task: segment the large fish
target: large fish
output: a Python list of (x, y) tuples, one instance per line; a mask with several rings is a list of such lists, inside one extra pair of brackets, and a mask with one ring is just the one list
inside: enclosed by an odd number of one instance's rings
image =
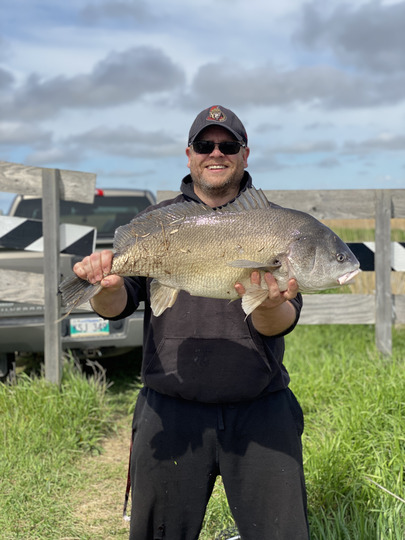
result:
[[(114, 241), (114, 255), (110, 274), (125, 276), (144, 276), (154, 278), (151, 284), (151, 305), (154, 315), (158, 316), (175, 303), (179, 290), (187, 291), (190, 295), (233, 300), (238, 297), (233, 285), (237, 282), (242, 283), (247, 291), (242, 300), (242, 307), (247, 315), (265, 300), (268, 294), (267, 286), (263, 278), (260, 286), (250, 284), (251, 271), (271, 272), (277, 280), (280, 290), (286, 290), (289, 278), (295, 278), (302, 292), (313, 292), (346, 284), (359, 272), (359, 263), (346, 244), (330, 229), (308, 214), (270, 204), (262, 192), (253, 188), (242, 192), (235, 201), (216, 209), (192, 201), (174, 204), (156, 209), (136, 217), (127, 225), (119, 227), (116, 231)], [(71, 310), (89, 300), (101, 290), (101, 286), (73, 276), (65, 280), (60, 286), (63, 304)]]

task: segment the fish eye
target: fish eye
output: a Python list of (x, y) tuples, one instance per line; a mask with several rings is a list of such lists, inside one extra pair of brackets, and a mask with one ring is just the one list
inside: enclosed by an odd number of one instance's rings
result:
[(337, 261), (339, 262), (343, 262), (345, 261), (347, 257), (346, 256), (344, 253), (338, 253), (336, 257)]

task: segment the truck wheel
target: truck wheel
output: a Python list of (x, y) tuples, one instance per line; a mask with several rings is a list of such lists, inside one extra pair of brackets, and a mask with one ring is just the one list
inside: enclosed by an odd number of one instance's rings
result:
[(15, 377), (15, 353), (0, 353), (0, 381), (2, 382), (13, 381)]

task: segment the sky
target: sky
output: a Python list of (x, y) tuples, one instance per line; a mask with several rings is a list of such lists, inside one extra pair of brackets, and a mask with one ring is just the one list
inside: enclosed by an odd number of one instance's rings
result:
[[(264, 189), (360, 189), (405, 188), (405, 0), (307, 0), (206, 0), (202, 2), (190, 0), (68, 0), (2, 0), (0, 23), (0, 160), (14, 163), (97, 173), (97, 187), (118, 187), (176, 191), (188, 171), (185, 150), (189, 128), (198, 112), (215, 104), (230, 108), (240, 117), (248, 132), (250, 152), (248, 168), (256, 187)], [(0, 192), (0, 211), (7, 212), (12, 195)]]

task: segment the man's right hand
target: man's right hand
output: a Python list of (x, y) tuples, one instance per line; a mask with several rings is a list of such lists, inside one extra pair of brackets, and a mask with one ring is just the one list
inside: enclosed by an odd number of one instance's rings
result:
[(100, 282), (101, 285), (106, 288), (111, 288), (118, 289), (122, 287), (123, 283), (123, 278), (119, 276), (110, 274), (113, 256), (113, 252), (110, 250), (104, 250), (100, 252), (93, 252), (90, 256), (86, 256), (83, 260), (77, 263), (72, 267), (77, 276), (88, 281), (93, 284)]
[(99, 282), (103, 288), (97, 295), (92, 298), (91, 305), (96, 312), (107, 317), (113, 317), (119, 315), (125, 307), (127, 298), (123, 277), (111, 273), (110, 275), (113, 257), (113, 252), (109, 250), (93, 253), (74, 265), (73, 270), (77, 276), (93, 284)]

